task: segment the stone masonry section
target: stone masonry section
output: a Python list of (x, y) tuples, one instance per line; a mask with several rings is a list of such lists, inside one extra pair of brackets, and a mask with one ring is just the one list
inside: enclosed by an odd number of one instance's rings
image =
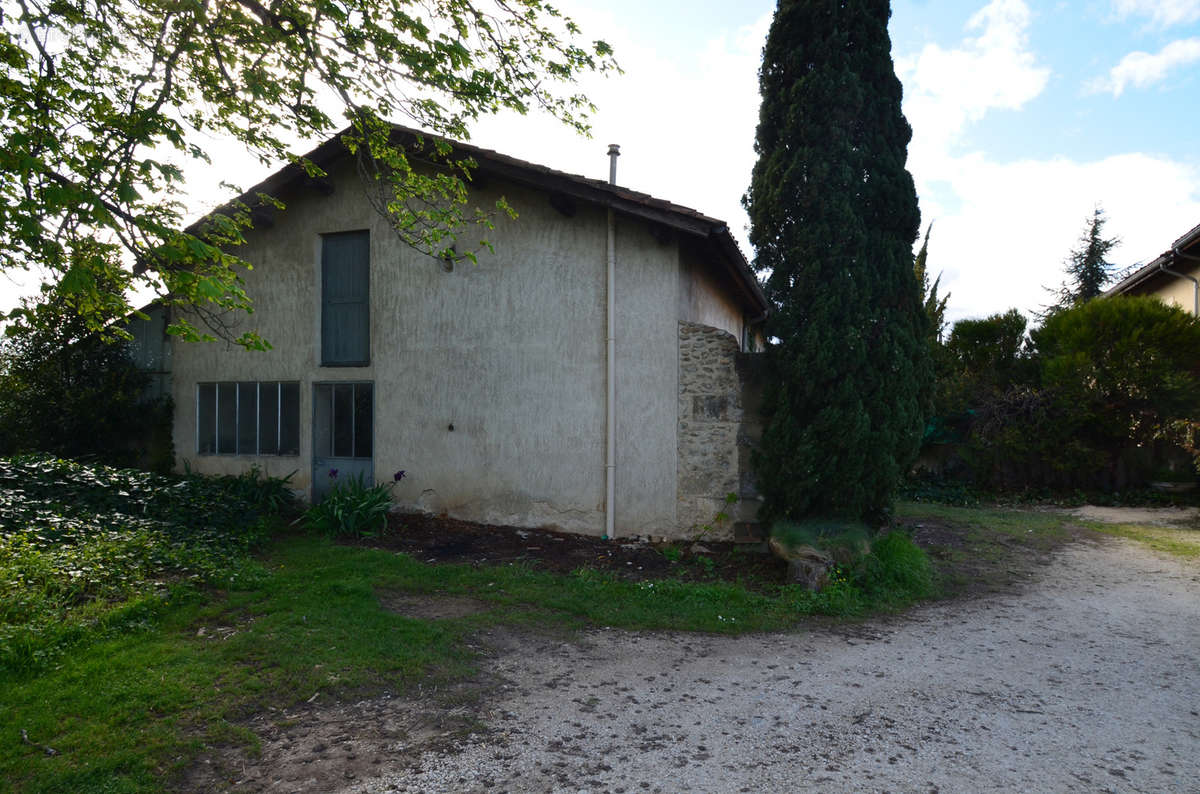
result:
[[(686, 537), (702, 536), (714, 540), (728, 540), (744, 533), (736, 530), (753, 519), (759, 505), (749, 467), (749, 448), (757, 438), (757, 411), (746, 417), (747, 392), (745, 374), (756, 369), (744, 362), (736, 338), (726, 331), (695, 323), (679, 322), (678, 476), (676, 517), (680, 532)], [(731, 493), (738, 494), (739, 503), (727, 507), (726, 496)], [(716, 522), (716, 516), (723, 511), (728, 515), (728, 520)]]

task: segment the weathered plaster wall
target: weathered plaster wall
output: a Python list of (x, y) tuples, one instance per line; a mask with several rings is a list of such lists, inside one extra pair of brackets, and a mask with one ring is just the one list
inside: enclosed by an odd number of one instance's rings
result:
[[(459, 263), (448, 273), (442, 263), (402, 245), (368, 203), (352, 170), (343, 167), (330, 174), (337, 190), (329, 198), (310, 193), (284, 197), (289, 206), (271, 229), (255, 233), (240, 253), (256, 266), (244, 279), (257, 308), (239, 327), (256, 327), (275, 347), (267, 353), (251, 353), (217, 344), (177, 346), (175, 358), (176, 442), (178, 455), (199, 472), (234, 473), (256, 462), (274, 476), (298, 470), (292, 484), (307, 491), (311, 483), (312, 383), (320, 381), (374, 380), (376, 404), (374, 465), (377, 479), (404, 468), (409, 476), (394, 490), (397, 503), (475, 520), (524, 525), (553, 525), (590, 534), (602, 532), (604, 492), (605, 212), (583, 204), (570, 219), (553, 209), (543, 193), (495, 183), (479, 194), (480, 206), (490, 206), (502, 192), (521, 215), (517, 221), (500, 220), (489, 235), (497, 254), (480, 253), (479, 264)], [(658, 244), (640, 221), (617, 218), (618, 534), (641, 534), (675, 526), (676, 329), (667, 307), (677, 305), (678, 251), (674, 243)], [(212, 380), (300, 380), (300, 455), (296, 457), (196, 456), (195, 451), (195, 383)], [(358, 368), (320, 368), (320, 234), (366, 228), (371, 232), (371, 366)]]
[(679, 301), (678, 317), (680, 321), (701, 324), (726, 331), (739, 341), (743, 339), (743, 309), (733, 297), (734, 292), (728, 276), (724, 273), (690, 241), (685, 240), (680, 244)]

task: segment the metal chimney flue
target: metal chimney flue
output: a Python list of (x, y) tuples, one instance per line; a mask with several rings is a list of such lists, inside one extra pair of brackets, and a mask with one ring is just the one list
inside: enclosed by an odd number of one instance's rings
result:
[(609, 185), (616, 185), (617, 158), (620, 156), (620, 146), (617, 144), (610, 144), (608, 148), (608, 153), (610, 160)]

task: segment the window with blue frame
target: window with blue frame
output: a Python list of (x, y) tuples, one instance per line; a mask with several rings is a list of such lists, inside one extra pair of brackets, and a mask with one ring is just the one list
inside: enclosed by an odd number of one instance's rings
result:
[(299, 454), (299, 382), (211, 382), (197, 384), (197, 453), (204, 455), (271, 455), (294, 456)]
[(368, 366), (370, 361), (369, 262), (369, 231), (354, 231), (322, 235), (321, 261), (321, 366)]

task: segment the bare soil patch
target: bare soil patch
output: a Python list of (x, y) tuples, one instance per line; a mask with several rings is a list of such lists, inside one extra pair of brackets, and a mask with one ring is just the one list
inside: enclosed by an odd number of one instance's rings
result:
[(457, 619), (488, 611), (494, 607), (485, 602), (467, 597), (403, 593), (383, 591), (379, 593), (380, 604), (385, 609), (410, 618), (434, 620)]
[[(662, 544), (631, 538), (609, 540), (550, 530), (475, 523), (442, 516), (415, 514), (390, 514), (388, 533), (380, 537), (352, 542), (357, 545), (406, 553), (426, 563), (464, 563), (476, 565), (526, 564), (536, 569), (565, 574), (584, 567), (636, 581), (667, 578), (695, 581), (717, 580), (740, 581), (748, 585), (786, 583), (787, 564), (766, 552), (765, 545), (701, 540)], [(712, 561), (703, 565), (696, 562), (701, 556)], [(679, 555), (677, 560), (670, 559), (665, 552)]]
[(1161, 508), (1139, 507), (1114, 507), (1086, 505), (1070, 510), (1071, 514), (1083, 519), (1114, 524), (1133, 524), (1159, 526), (1175, 526), (1200, 521), (1200, 507), (1165, 507)]
[(320, 693), (310, 701), (288, 710), (272, 710), (254, 717), (241, 725), (258, 737), (258, 752), (248, 753), (243, 745), (216, 747), (188, 770), (177, 789), (195, 792), (225, 791), (248, 792), (334, 792), (358, 781), (402, 768), (429, 750), (450, 746), (479, 727), (476, 717), (479, 684), (462, 685), (451, 690), (421, 690), (403, 698), (384, 692), (365, 699), (337, 701)]

